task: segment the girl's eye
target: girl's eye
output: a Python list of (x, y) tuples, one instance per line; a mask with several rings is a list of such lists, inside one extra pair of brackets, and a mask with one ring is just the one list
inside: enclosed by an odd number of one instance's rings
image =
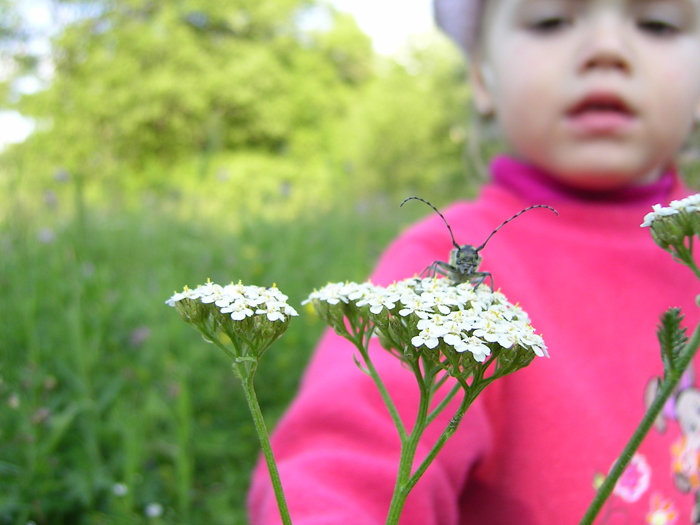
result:
[(571, 25), (571, 21), (569, 19), (562, 17), (547, 17), (534, 22), (530, 26), (534, 31), (544, 33), (550, 33), (555, 32)]
[(676, 34), (680, 31), (679, 27), (671, 23), (660, 20), (648, 19), (650, 20), (642, 20), (638, 23), (638, 27), (643, 31), (656, 36), (668, 36)]

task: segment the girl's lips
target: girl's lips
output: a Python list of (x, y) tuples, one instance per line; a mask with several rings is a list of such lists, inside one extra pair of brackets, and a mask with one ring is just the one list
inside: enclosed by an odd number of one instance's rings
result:
[(625, 130), (631, 126), (635, 121), (635, 117), (631, 114), (613, 111), (597, 110), (593, 110), (567, 116), (567, 122), (574, 132), (585, 135), (599, 135), (614, 134)]
[(601, 93), (589, 95), (570, 109), (566, 115), (566, 121), (569, 127), (577, 134), (586, 136), (595, 135), (609, 135), (621, 132), (633, 125), (636, 119), (635, 113), (628, 106), (622, 98), (614, 94)]

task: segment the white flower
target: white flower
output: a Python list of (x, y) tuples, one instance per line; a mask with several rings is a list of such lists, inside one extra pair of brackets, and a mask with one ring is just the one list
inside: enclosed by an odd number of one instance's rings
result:
[(213, 302), (216, 300), (212, 297), (220, 296), (222, 291), (223, 290), (221, 286), (211, 282), (212, 281), (208, 281), (204, 285), (200, 285), (196, 290), (199, 295), (200, 300), (204, 303), (208, 304)]
[(380, 313), (385, 308), (388, 310), (395, 308), (397, 299), (395, 298), (395, 294), (388, 294), (385, 290), (378, 287), (374, 287), (371, 289), (367, 289), (362, 298), (357, 301), (357, 306), (361, 307), (366, 305), (370, 305), (370, 312), (376, 315)]
[(549, 357), (546, 346), (544, 343), (543, 338), (539, 335), (534, 333), (534, 331), (530, 325), (527, 325), (525, 329), (521, 331), (518, 342), (523, 346), (530, 347), (538, 357)]
[(149, 503), (145, 508), (145, 513), (146, 517), (151, 518), (158, 518), (162, 516), (164, 510), (162, 505), (158, 503)]
[(407, 293), (402, 296), (400, 300), (404, 307), (403, 309), (399, 311), (399, 315), (405, 317), (413, 313), (422, 318), (426, 318), (428, 312), (432, 312), (434, 304), (433, 298), (430, 293), (424, 293), (423, 295), (409, 294)]
[(433, 324), (429, 324), (423, 328), (419, 335), (412, 338), (412, 344), (417, 348), (424, 345), (431, 349), (435, 348), (439, 343), (439, 338), (446, 334), (445, 330), (438, 326)]
[(284, 321), (285, 317), (280, 308), (284, 307), (283, 303), (273, 302), (275, 301), (271, 301), (266, 304), (266, 309), (258, 309), (255, 311), (256, 315), (266, 315), (269, 321)]
[(685, 198), (679, 201), (673, 201), (669, 207), (664, 207), (659, 204), (652, 205), (652, 211), (645, 216), (641, 227), (648, 227), (652, 225), (654, 221), (683, 212), (689, 213), (697, 211), (700, 209), (700, 194)]
[(299, 315), (297, 311), (291, 306), (285, 303), (283, 303), (283, 311), (285, 315), (292, 316), (297, 316)]
[(238, 299), (231, 304), (220, 309), (221, 313), (230, 313), (230, 317), (234, 320), (239, 321), (244, 319), (253, 315), (253, 310), (249, 308), (247, 302), (243, 299)]
[(115, 483), (112, 487), (112, 492), (115, 496), (120, 497), (121, 497), (125, 496), (128, 492), (128, 486), (123, 483)]
[(176, 303), (184, 299), (188, 299), (195, 300), (199, 299), (200, 295), (196, 290), (190, 290), (186, 285), (183, 292), (176, 293), (172, 296), (166, 302), (167, 305), (174, 307)]
[(467, 338), (464, 342), (465, 346), (466, 346), (465, 350), (471, 352), (474, 356), (475, 360), (479, 362), (484, 362), (491, 352), (490, 348), (480, 339), (474, 336), (472, 336)]
[(329, 304), (334, 305), (342, 301), (347, 304), (349, 302), (347, 294), (357, 291), (347, 287), (345, 283), (330, 283), (319, 290), (312, 293), (307, 300), (302, 303), (302, 306), (314, 299), (326, 302)]

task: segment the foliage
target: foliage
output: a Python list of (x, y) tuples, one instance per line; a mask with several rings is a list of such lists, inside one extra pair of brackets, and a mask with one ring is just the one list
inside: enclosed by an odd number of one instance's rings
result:
[(467, 137), (468, 105), (469, 95), (464, 64), (454, 47), (438, 35), (426, 35), (413, 41), (396, 60), (386, 60), (380, 64), (378, 75), (364, 86), (361, 94), (352, 106), (337, 138), (336, 152), (346, 172), (366, 195), (380, 193), (400, 200), (411, 194), (428, 195), (435, 201), (454, 199), (455, 194), (466, 196), (474, 192), (477, 178), (474, 174), (466, 175), (463, 158)]
[[(473, 195), (474, 185), (466, 186), (462, 158), (466, 143), (467, 99), (464, 64), (454, 47), (438, 37), (416, 41), (397, 58), (375, 57), (368, 40), (351, 17), (317, 3), (298, 0), (236, 1), (222, 4), (207, 0), (172, 3), (123, 0), (82, 4), (73, 21), (52, 38), (55, 74), (47, 89), (20, 97), (15, 108), (36, 120), (39, 129), (25, 142), (2, 155), (46, 184), (59, 169), (108, 184), (171, 191), (178, 186), (171, 174), (184, 166), (196, 182), (243, 172), (276, 188), (292, 186), (301, 193), (352, 192), (363, 199), (381, 194), (395, 201), (417, 192), (439, 203), (458, 195)], [(305, 29), (299, 19), (325, 14), (329, 24)]]
[(371, 49), (368, 40), (353, 23), (342, 17), (343, 45), (351, 51), (340, 56), (330, 34), (316, 42), (312, 33), (300, 34), (295, 19), (307, 3), (301, 0), (239, 0), (222, 4), (211, 0), (180, 2), (121, 1), (100, 3), (96, 14), (84, 16), (66, 27), (53, 43), (54, 78), (49, 89), (24, 97), (18, 106), (23, 113), (37, 119), (45, 128), (33, 138), (44, 151), (68, 170), (90, 172), (115, 164), (136, 169), (155, 157), (167, 165), (198, 151), (254, 149), (275, 154), (283, 153), (311, 140), (317, 146), (323, 139), (324, 123), (342, 109), (344, 85), (360, 82), (370, 69)]

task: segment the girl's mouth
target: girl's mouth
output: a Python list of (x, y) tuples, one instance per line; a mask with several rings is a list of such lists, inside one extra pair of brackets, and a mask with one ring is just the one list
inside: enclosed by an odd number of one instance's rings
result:
[(608, 93), (595, 93), (587, 96), (571, 108), (566, 114), (566, 119), (569, 126), (578, 134), (589, 136), (594, 135), (612, 135), (624, 131), (635, 122), (635, 114), (621, 97)]

